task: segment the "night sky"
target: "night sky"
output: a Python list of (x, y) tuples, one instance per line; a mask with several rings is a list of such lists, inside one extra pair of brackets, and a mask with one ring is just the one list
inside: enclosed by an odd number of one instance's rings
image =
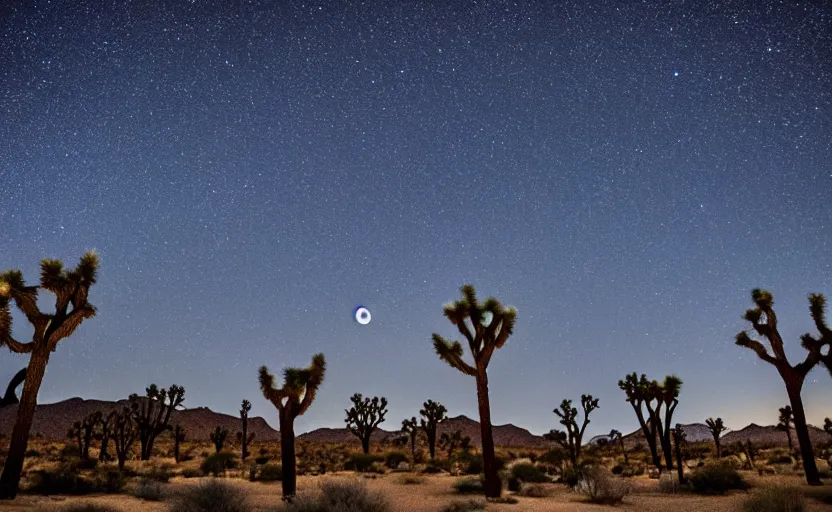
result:
[[(390, 403), (386, 429), (396, 429), (429, 398), (445, 403), (450, 414), (477, 418), (475, 380), (449, 367), (432, 352), (431, 333), (459, 339), (441, 311), (466, 282), (518, 309), (517, 330), (489, 365), (493, 420), (542, 433), (559, 426), (551, 409), (586, 392), (601, 399), (588, 434), (637, 428), (636, 418), (616, 382), (629, 372), (679, 376), (685, 381), (675, 419), (686, 424), (721, 415), (729, 427), (776, 423), (777, 411), (788, 399), (776, 370), (733, 342), (754, 287), (771, 289), (792, 360), (805, 357), (797, 336), (812, 329), (806, 296), (812, 291), (832, 296), (832, 9), (829, 1), (449, 2), (133, 1), (5, 0), (0, 8), (0, 269), (21, 268), (29, 283), (37, 283), (39, 259), (52, 256), (74, 265), (85, 249), (97, 249), (103, 265), (89, 297), (99, 313), (60, 345), (50, 361), (39, 399), (43, 404), (77, 396), (115, 401), (154, 383), (185, 385), (187, 407), (202, 406), (235, 415), (244, 397), (275, 427), (278, 413), (259, 393), (257, 367), (307, 366), (316, 351), (327, 354), (328, 370), (319, 397), (295, 428), (341, 427), (350, 394), (385, 395)], [(818, 368), (808, 378), (804, 396), (810, 423), (832, 415), (829, 374)], [(2, 386), (27, 359), (7, 352), (0, 357)], [(374, 319), (364, 327), (351, 318), (356, 305), (367, 305)], [(32, 335), (21, 315), (15, 314), (18, 337)]]

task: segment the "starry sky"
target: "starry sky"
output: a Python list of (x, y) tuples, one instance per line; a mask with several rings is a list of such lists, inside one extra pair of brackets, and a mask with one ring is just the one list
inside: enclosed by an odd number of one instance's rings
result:
[[(451, 415), (477, 416), (475, 382), (437, 359), (430, 342), (432, 332), (457, 339), (441, 308), (466, 283), (519, 309), (516, 331), (489, 365), (493, 421), (542, 433), (558, 426), (553, 407), (588, 392), (601, 400), (587, 434), (636, 429), (636, 418), (616, 382), (630, 371), (679, 375), (685, 383), (675, 419), (686, 424), (719, 415), (735, 430), (751, 422), (772, 424), (788, 397), (775, 370), (733, 342), (754, 287), (771, 289), (792, 359), (804, 356), (796, 337), (812, 329), (806, 297), (811, 291), (832, 295), (832, 8), (828, 1), (366, 1), (186, 1), (8, 0), (0, 4), (0, 269), (19, 268), (36, 283), (40, 258), (55, 257), (74, 264), (85, 249), (96, 248), (103, 264), (89, 298), (99, 312), (53, 353), (39, 397), (44, 404), (72, 397), (118, 400), (151, 384), (186, 386), (186, 407), (206, 406), (235, 416), (244, 397), (276, 427), (277, 413), (258, 391), (257, 367), (306, 366), (315, 352), (325, 352), (329, 367), (315, 405), (296, 423), (296, 431), (341, 426), (351, 393), (386, 396), (390, 403), (386, 429), (396, 429), (429, 398), (445, 403)], [(819, 368), (810, 374), (804, 393), (810, 423), (832, 415), (829, 373)], [(23, 355), (0, 357), (0, 375), (7, 379), (27, 363)], [(368, 306), (374, 319), (364, 327), (351, 318), (356, 305)], [(32, 335), (17, 314), (16, 335)]]

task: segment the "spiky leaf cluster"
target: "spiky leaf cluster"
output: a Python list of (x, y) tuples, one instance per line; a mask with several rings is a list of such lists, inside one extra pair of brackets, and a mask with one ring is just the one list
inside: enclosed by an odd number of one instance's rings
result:
[(285, 368), (284, 373), (284, 381), (283, 386), (279, 388), (275, 387), (275, 379), (266, 366), (259, 367), (259, 383), (265, 398), (271, 402), (281, 411), (288, 410), (293, 418), (305, 413), (311, 405), (315, 398), (318, 390), (323, 381), (326, 367), (325, 359), (323, 353), (318, 353), (312, 359), (311, 365), (306, 368)]
[(818, 337), (807, 333), (801, 336), (801, 345), (812, 354), (816, 355), (822, 365), (824, 365), (832, 376), (832, 329), (829, 328), (826, 322), (826, 302), (825, 297), (821, 294), (809, 294), (810, 309), (810, 314), (819, 333)]

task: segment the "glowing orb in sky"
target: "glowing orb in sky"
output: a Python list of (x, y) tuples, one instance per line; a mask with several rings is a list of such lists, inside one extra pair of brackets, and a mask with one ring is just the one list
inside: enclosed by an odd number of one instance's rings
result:
[(363, 306), (359, 306), (355, 311), (354, 316), (355, 320), (362, 325), (366, 325), (370, 323), (371, 319), (371, 315), (368, 309)]

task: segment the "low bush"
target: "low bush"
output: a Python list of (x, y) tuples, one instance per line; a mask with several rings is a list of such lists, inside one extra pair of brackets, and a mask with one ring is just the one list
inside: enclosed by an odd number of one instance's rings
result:
[(320, 494), (313, 496), (299, 496), (285, 508), (285, 512), (388, 512), (392, 509), (385, 495), (369, 490), (364, 482), (352, 479), (346, 480), (327, 480), (320, 485), (321, 490)]
[(159, 481), (147, 478), (141, 478), (132, 494), (137, 498), (148, 501), (161, 501), (163, 494), (162, 485)]
[(544, 483), (549, 482), (552, 480), (536, 466), (531, 463), (520, 463), (512, 466), (510, 472), (510, 476), (524, 483)]
[(228, 470), (237, 468), (237, 464), (236, 455), (228, 452), (220, 452), (208, 456), (200, 465), (200, 470), (203, 475), (208, 475), (219, 476), (223, 474)]
[(119, 471), (111, 469), (107, 470), (99, 470), (97, 474), (94, 477), (94, 485), (98, 492), (103, 492), (107, 494), (118, 494), (123, 490), (127, 482), (126, 476)]
[(402, 476), (396, 479), (396, 483), (403, 485), (420, 485), (425, 483), (425, 479), (421, 477), (409, 475), (410, 476)]
[(675, 474), (669, 473), (661, 474), (658, 483), (658, 492), (666, 494), (678, 494), (681, 490), (681, 486), (679, 482), (678, 478)]
[(482, 478), (468, 477), (457, 479), (452, 486), (457, 493), (464, 494), (470, 494), (475, 493), (479, 494), (484, 493), (484, 482)]
[(599, 467), (585, 467), (583, 470), (583, 475), (577, 487), (578, 491), (585, 495), (588, 501), (598, 504), (613, 505), (620, 503), (623, 499), (630, 491), (630, 486), (626, 482), (616, 479), (609, 473), (605, 470)]
[(781, 486), (770, 486), (762, 489), (744, 503), (744, 510), (747, 512), (802, 512), (806, 510), (807, 506), (807, 502), (806, 498), (799, 489), (793, 487)]
[(553, 496), (555, 492), (555, 488), (551, 485), (547, 484), (523, 484), (517, 494), (524, 497), (539, 498), (543, 498)]
[(615, 475), (622, 475), (626, 467), (620, 464), (616, 464), (612, 469), (611, 472)]
[(561, 478), (561, 481), (571, 488), (577, 486), (583, 476), (583, 469), (572, 468), (570, 467), (563, 471)]
[(247, 512), (251, 510), (246, 493), (233, 485), (216, 479), (210, 479), (184, 489), (173, 501), (170, 508), (170, 512)]
[(425, 474), (437, 474), (442, 472), (443, 470), (441, 467), (436, 464), (432, 462), (429, 462), (424, 468), (421, 472)]
[(392, 469), (396, 469), (400, 463), (409, 461), (409, 458), (407, 454), (401, 451), (389, 451), (384, 454), (384, 463), (388, 468)]
[(774, 455), (768, 459), (768, 464), (774, 465), (781, 464), (794, 464), (794, 459), (789, 455)]
[(55, 471), (41, 470), (34, 472), (30, 485), (25, 489), (28, 493), (44, 495), (54, 495), (58, 494), (73, 495), (84, 495), (96, 492), (95, 486), (88, 480), (82, 477), (77, 473), (70, 471), (66, 471), (65, 468), (59, 468)]
[(516, 504), (520, 502), (516, 498), (509, 496), (502, 496), (497, 498), (489, 498), (488, 501), (489, 503), (502, 504)]
[(202, 473), (200, 470), (192, 468), (186, 468), (184, 469), (183, 469), (181, 474), (183, 478), (198, 478), (204, 475)]
[(98, 504), (88, 503), (83, 504), (75, 504), (64, 507), (59, 509), (59, 512), (121, 512), (121, 510), (113, 507)]
[(145, 472), (140, 474), (143, 478), (163, 483), (168, 483), (172, 475), (171, 468), (168, 466), (153, 466), (149, 470)]
[(721, 461), (716, 461), (705, 465), (694, 472), (690, 479), (691, 485), (694, 491), (700, 494), (723, 494), (729, 490), (748, 490), (750, 486), (730, 463), (726, 463)]
[(351, 471), (364, 472), (369, 471), (374, 463), (384, 463), (384, 456), (376, 454), (371, 454), (355, 453), (350, 456), (344, 464), (344, 470)]
[(265, 465), (256, 467), (254, 471), (254, 477), (253, 481), (269, 482), (282, 480), (282, 466), (278, 464), (267, 464)]
[(441, 509), (441, 512), (467, 512), (474, 511), (485, 510), (486, 504), (481, 501), (471, 500), (466, 502), (454, 502)]

